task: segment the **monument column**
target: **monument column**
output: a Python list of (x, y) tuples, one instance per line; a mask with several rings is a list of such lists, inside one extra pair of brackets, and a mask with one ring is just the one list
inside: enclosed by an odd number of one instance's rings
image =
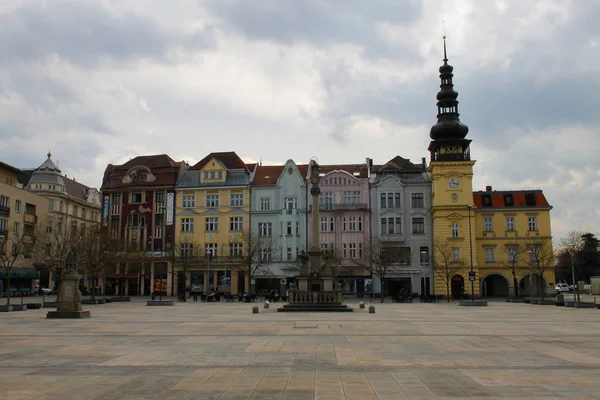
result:
[[(309, 278), (316, 274), (320, 274), (321, 266), (321, 254), (319, 233), (320, 221), (319, 202), (320, 190), (319, 186), (320, 178), (320, 169), (318, 164), (314, 159), (310, 161), (311, 173), (310, 179), (311, 183), (312, 208), (311, 219), (311, 246), (309, 252), (308, 274)], [(309, 280), (308, 291), (312, 291), (311, 285)], [(323, 288), (318, 289), (323, 291)]]

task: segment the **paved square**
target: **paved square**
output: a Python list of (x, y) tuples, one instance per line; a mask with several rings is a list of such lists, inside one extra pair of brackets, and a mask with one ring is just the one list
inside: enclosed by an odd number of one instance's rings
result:
[(92, 318), (85, 320), (46, 320), (47, 309), (0, 314), (0, 399), (202, 399), (512, 399), (600, 399), (600, 310), (518, 304), (492, 303), (486, 308), (460, 308), (455, 304), (374, 304), (378, 313), (369, 314), (354, 304), (355, 312), (335, 314), (303, 313), (277, 313), (275, 307), (265, 310), (259, 302), (260, 314), (251, 315), (251, 305), (242, 303), (179, 303), (173, 307), (147, 307), (139, 298), (130, 303), (85, 306), (92, 311)]

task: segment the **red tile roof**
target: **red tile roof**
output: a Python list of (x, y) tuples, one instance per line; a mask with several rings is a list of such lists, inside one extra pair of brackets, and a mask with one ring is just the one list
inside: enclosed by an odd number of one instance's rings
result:
[(285, 165), (268, 166), (259, 165), (254, 177), (253, 182), (254, 185), (275, 185), (283, 170), (284, 166)]
[(308, 174), (308, 170), (309, 164), (297, 164), (297, 166), (303, 179), (306, 179)]
[(240, 158), (235, 152), (214, 152), (216, 153), (211, 153), (203, 159), (190, 168), (190, 170), (200, 170), (213, 158), (217, 159), (220, 162), (228, 169), (243, 169), (249, 172), (249, 168)]
[[(524, 191), (479, 191), (473, 193), (473, 201), (477, 208), (484, 208), (484, 195), (491, 195), (491, 208), (503, 208), (526, 207), (551, 207), (541, 190), (534, 190), (528, 191)], [(535, 195), (535, 206), (526, 204), (526, 194), (530, 193)], [(505, 206), (504, 197), (507, 194), (512, 194), (513, 206)]]

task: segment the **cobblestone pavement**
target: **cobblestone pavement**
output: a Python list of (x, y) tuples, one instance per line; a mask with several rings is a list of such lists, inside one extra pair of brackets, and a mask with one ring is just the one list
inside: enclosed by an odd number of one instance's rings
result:
[[(202, 399), (428, 399), (519, 399), (523, 400), (578, 399), (600, 399), (600, 310), (494, 302), (485, 308), (459, 307), (455, 304), (375, 304), (377, 313), (369, 314), (355, 304), (353, 313), (326, 314), (314, 313), (276, 313), (277, 303), (264, 310), (261, 304), (219, 303), (179, 303), (172, 307), (146, 307), (144, 302), (134, 298), (134, 302), (87, 306), (93, 317), (85, 320), (49, 320), (44, 318), (48, 309), (0, 314), (0, 399)], [(260, 305), (260, 314), (251, 314), (251, 305)]]

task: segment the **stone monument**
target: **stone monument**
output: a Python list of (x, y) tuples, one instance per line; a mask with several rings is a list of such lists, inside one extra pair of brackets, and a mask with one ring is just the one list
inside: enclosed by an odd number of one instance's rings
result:
[(288, 295), (288, 303), (277, 310), (280, 311), (353, 311), (353, 309), (342, 303), (342, 293), (340, 285), (336, 285), (331, 271), (323, 267), (322, 260), (322, 252), (319, 246), (320, 242), (319, 233), (320, 220), (319, 203), (320, 190), (319, 185), (321, 179), (319, 165), (315, 159), (311, 159), (309, 166), (310, 171), (311, 193), (312, 202), (310, 248), (308, 252), (308, 267), (304, 275), (297, 277), (298, 285), (291, 286)]
[(90, 310), (82, 310), (81, 297), (78, 284), (79, 280), (73, 255), (69, 254), (67, 261), (67, 267), (61, 282), (59, 300), (57, 311), (49, 311), (47, 314), (47, 318), (87, 318), (91, 316)]

